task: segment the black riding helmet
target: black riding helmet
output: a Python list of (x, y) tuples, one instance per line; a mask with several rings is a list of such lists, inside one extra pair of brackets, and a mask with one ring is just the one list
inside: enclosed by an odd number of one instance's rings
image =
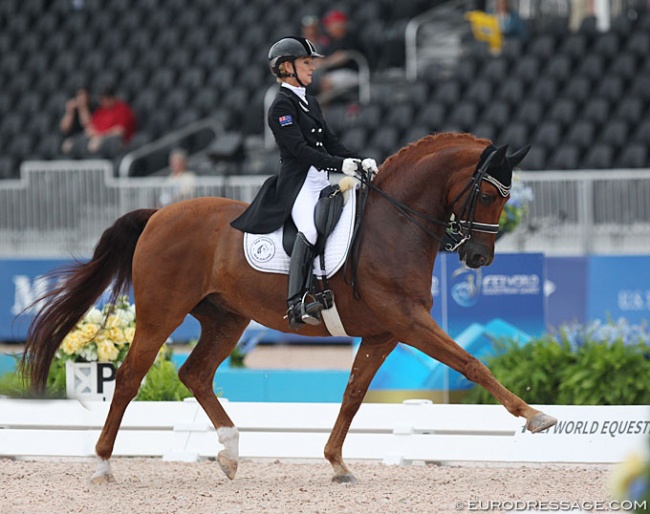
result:
[(317, 52), (315, 46), (306, 38), (295, 36), (289, 36), (278, 41), (270, 48), (268, 56), (269, 65), (273, 74), (278, 78), (295, 76), (295, 74), (282, 74), (279, 69), (280, 64), (284, 62), (292, 62), (301, 57), (324, 57)]

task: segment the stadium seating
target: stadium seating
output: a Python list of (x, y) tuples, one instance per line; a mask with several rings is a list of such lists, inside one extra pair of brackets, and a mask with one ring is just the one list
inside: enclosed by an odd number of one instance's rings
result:
[[(0, 4), (0, 19), (4, 20), (0, 34), (0, 178), (15, 177), (22, 158), (58, 158), (58, 124), (66, 100), (80, 84), (94, 89), (108, 82), (116, 84), (118, 94), (132, 105), (138, 118), (138, 130), (131, 147), (150, 141), (199, 119), (214, 115), (228, 131), (259, 138), (265, 130), (264, 92), (275, 83), (266, 66), (266, 51), (271, 41), (297, 30), (304, 14), (324, 15), (332, 2), (316, 0), (307, 4), (298, 0), (252, 0), (248, 2), (199, 0), (87, 1), (77, 10), (74, 2), (4, 0)], [(424, 71), (414, 84), (382, 75), (383, 67), (403, 66), (403, 31), (408, 19), (442, 2), (411, 0), (407, 2), (350, 0), (344, 4), (354, 26), (375, 27), (359, 34), (367, 47), (373, 73), (371, 102), (361, 106), (353, 94), (327, 106), (326, 116), (333, 129), (355, 150), (384, 158), (415, 139), (439, 130), (462, 130), (515, 146), (532, 143), (536, 146), (522, 164), (525, 169), (584, 169), (610, 166), (649, 167), (650, 124), (647, 120), (650, 94), (650, 13), (642, 12), (636, 17), (621, 16), (613, 20), (610, 32), (599, 32), (593, 18), (586, 18), (576, 32), (541, 21), (527, 41), (507, 40), (500, 55), (491, 55), (484, 45), (470, 40), (454, 71), (441, 74), (436, 66)]]

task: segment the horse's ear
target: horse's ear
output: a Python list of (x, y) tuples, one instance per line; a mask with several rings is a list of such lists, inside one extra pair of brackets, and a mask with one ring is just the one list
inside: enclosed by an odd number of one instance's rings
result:
[(520, 163), (524, 158), (527, 154), (531, 147), (531, 145), (526, 145), (512, 154), (507, 157), (509, 162), (512, 169)]
[(503, 146), (498, 148), (497, 149), (494, 153), (494, 155), (490, 164), (490, 167), (493, 167), (501, 165), (506, 154), (508, 149), (508, 145), (507, 144)]

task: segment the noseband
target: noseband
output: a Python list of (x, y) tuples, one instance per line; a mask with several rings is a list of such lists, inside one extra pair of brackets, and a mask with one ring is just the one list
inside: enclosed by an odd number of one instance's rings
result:
[[(368, 188), (378, 193), (387, 200), (410, 221), (441, 244), (445, 244), (445, 250), (452, 252), (457, 250), (472, 237), (470, 232), (474, 231), (492, 234), (497, 234), (500, 225), (483, 223), (474, 221), (474, 217), (480, 190), (480, 183), (484, 180), (494, 185), (503, 197), (507, 197), (510, 191), (510, 186), (505, 186), (495, 178), (487, 173), (488, 169), (497, 149), (490, 144), (493, 150), (478, 166), (470, 181), (452, 202), (452, 207), (467, 193), (465, 200), (457, 218), (453, 211), (449, 221), (442, 221), (422, 213), (395, 199), (374, 185), (367, 173), (361, 171), (361, 182)], [(444, 240), (427, 228), (419, 219), (432, 223), (445, 226), (446, 232), (453, 243), (445, 243)]]

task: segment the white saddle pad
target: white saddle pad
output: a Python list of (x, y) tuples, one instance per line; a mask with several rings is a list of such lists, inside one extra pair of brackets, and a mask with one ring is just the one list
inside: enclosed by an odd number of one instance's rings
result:
[[(328, 239), (325, 250), (325, 274), (321, 271), (320, 258), (314, 259), (314, 274), (318, 277), (331, 278), (341, 267), (345, 261), (350, 247), (356, 208), (356, 189), (351, 190), (345, 193), (347, 197), (340, 219), (331, 235)], [(283, 229), (281, 228), (269, 234), (258, 234), (244, 233), (244, 252), (249, 265), (255, 269), (264, 272), (288, 274), (290, 258), (283, 249), (282, 238)]]

